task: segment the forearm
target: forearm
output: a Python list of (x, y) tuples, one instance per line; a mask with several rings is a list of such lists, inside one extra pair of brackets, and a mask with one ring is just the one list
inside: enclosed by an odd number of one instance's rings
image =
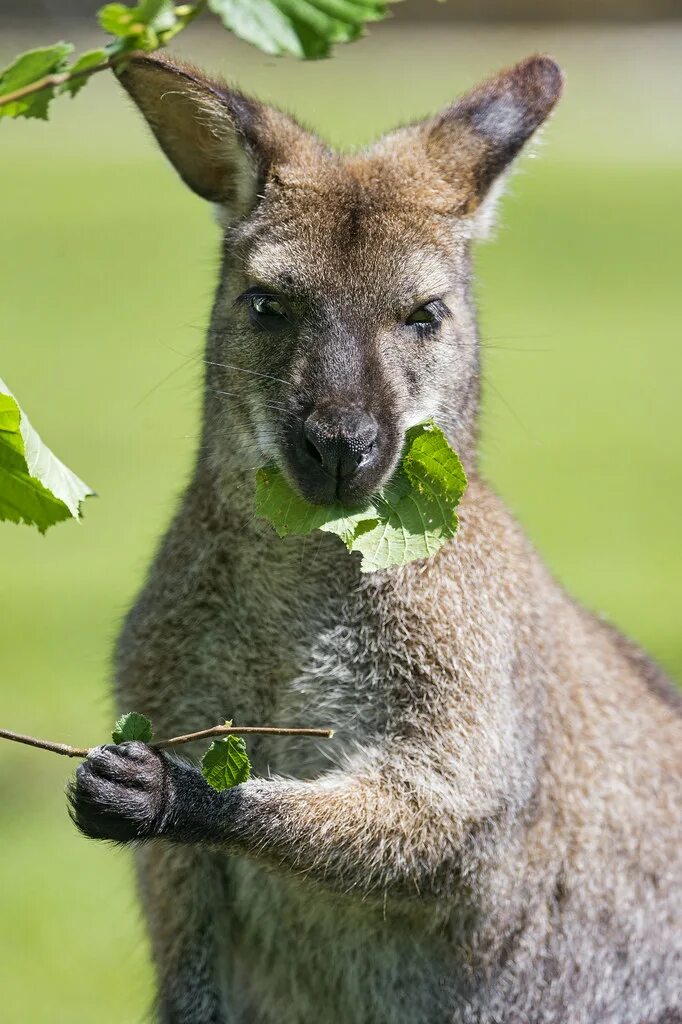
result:
[(422, 739), (413, 744), (404, 739), (364, 750), (349, 761), (346, 770), (333, 771), (315, 780), (257, 779), (221, 793), (212, 791), (195, 765), (136, 742), (95, 749), (80, 767), (71, 793), (72, 813), (81, 830), (91, 837), (125, 842), (160, 837), (172, 842), (195, 844), (251, 857), (312, 879), (339, 892), (356, 891), (405, 897), (437, 895), (462, 875), (476, 870), (483, 836), (488, 847), (496, 829), (504, 829), (516, 806), (509, 790), (510, 762), (497, 747), (488, 764), (489, 772), (481, 771), (482, 758), (464, 757), (441, 741), (436, 751)]
[[(444, 778), (403, 748), (399, 767), (386, 759), (372, 767), (367, 761), (347, 772), (334, 772), (309, 783), (282, 779), (256, 780), (220, 794), (210, 791), (199, 776), (178, 790), (177, 804), (167, 819), (164, 835), (172, 841), (202, 843), (261, 860), (343, 892), (353, 890), (407, 897), (436, 895), (461, 873), (463, 851), (469, 856), (472, 837), (478, 826), (472, 818), (470, 800), (461, 800), (455, 780)], [(479, 821), (490, 822), (492, 809), (486, 797)], [(186, 784), (193, 769), (186, 765), (182, 770)]]

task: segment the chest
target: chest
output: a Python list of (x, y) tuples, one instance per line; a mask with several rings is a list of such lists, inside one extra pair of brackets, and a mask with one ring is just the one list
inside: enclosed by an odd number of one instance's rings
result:
[(358, 745), (365, 745), (388, 731), (413, 699), (415, 647), (402, 623), (399, 598), (392, 583), (390, 592), (375, 581), (367, 582), (352, 575), (353, 564), (350, 559), (339, 562), (337, 551), (329, 567), (320, 555), (314, 575), (302, 569), (302, 560), (276, 564), (266, 586), (260, 585), (260, 575), (243, 566), (236, 586), (221, 609), (221, 627), (210, 632), (221, 637), (216, 659), (222, 662), (215, 678), (221, 680), (212, 697), (239, 723), (334, 729), (332, 741), (277, 737), (250, 741), (249, 748), (257, 772), (280, 772), (305, 778), (342, 763)]
[(280, 727), (303, 727), (335, 730), (330, 740), (290, 737), (261, 738), (253, 742), (252, 758), (258, 773), (277, 772), (308, 778), (344, 762), (356, 747), (370, 743), (389, 726), (394, 707), (394, 681), (390, 656), (378, 641), (374, 630), (363, 617), (363, 608), (349, 608), (346, 602), (332, 607), (298, 611), (300, 617), (295, 630), (282, 618), (274, 625), (270, 641), (263, 644), (263, 651), (273, 644), (278, 655), (269, 657), (267, 671), (262, 663), (254, 665), (250, 654), (245, 656), (240, 677), (246, 683), (239, 698), (253, 720)]
[(249, 752), (257, 774), (279, 772), (306, 779), (343, 763), (356, 749), (400, 727), (400, 720), (412, 715), (415, 703), (423, 708), (433, 696), (432, 678), (439, 661), (438, 645), (425, 633), (424, 619), (393, 576), (386, 580), (362, 578), (353, 560), (325, 547), (327, 541), (338, 545), (337, 538), (323, 536), (323, 545), (312, 554), (280, 540), (271, 552), (252, 542), (225, 562), (204, 558), (196, 579), (185, 590), (183, 602), (162, 615), (164, 604), (146, 599), (144, 604), (155, 612), (140, 624), (131, 653), (119, 674), (122, 703), (127, 707), (145, 708), (166, 735), (197, 730), (229, 718), (237, 724), (334, 729), (332, 740), (276, 737), (249, 739)]

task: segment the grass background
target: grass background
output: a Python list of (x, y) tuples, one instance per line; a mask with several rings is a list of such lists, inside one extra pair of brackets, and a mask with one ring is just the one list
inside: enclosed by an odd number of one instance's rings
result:
[[(568, 72), (568, 92), (538, 151), (542, 159), (525, 159), (506, 197), (497, 239), (479, 250), (479, 293), (485, 349), (484, 465), (489, 476), (514, 509), (560, 579), (574, 594), (644, 643), (678, 680), (682, 679), (680, 517), (682, 470), (680, 241), (682, 233), (681, 29), (674, 27), (481, 29), (376, 26), (370, 39), (346, 48), (331, 62), (305, 66), (269, 59), (219, 33), (193, 29), (177, 43), (192, 59), (221, 71), (249, 89), (294, 111), (336, 143), (359, 144), (392, 124), (433, 111), (488, 72), (538, 49), (554, 52)], [(47, 441), (101, 496), (88, 502), (84, 523), (59, 526), (46, 537), (8, 524), (0, 528), (0, 579), (2, 583), (0, 724), (51, 738), (88, 744), (105, 738), (112, 719), (107, 684), (110, 645), (189, 470), (198, 427), (202, 338), (216, 273), (218, 237), (208, 211), (177, 182), (113, 81), (100, 75), (77, 100), (55, 103), (52, 123), (3, 123), (0, 171), (0, 370)], [(73, 763), (5, 743), (0, 748), (0, 1016), (4, 1022), (59, 1023), (96, 1016), (99, 1024), (126, 1024), (142, 1019), (152, 988), (127, 855), (82, 841), (66, 818), (62, 787)], [(2, 57), (37, 41), (16, 24), (2, 33)], [(73, 29), (57, 25), (46, 41)]]

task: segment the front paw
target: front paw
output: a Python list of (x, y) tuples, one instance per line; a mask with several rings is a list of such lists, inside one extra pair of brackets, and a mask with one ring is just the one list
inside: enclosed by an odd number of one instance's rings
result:
[(71, 816), (79, 829), (88, 837), (125, 842), (160, 835), (171, 810), (174, 799), (174, 788), (169, 764), (162, 753), (141, 742), (127, 742), (94, 748), (79, 767), (68, 791)]

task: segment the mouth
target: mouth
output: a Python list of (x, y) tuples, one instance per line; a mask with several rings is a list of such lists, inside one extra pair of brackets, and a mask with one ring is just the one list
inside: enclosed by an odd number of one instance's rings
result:
[(383, 478), (377, 479), (376, 473), (366, 474), (359, 472), (355, 474), (352, 479), (337, 477), (320, 468), (313, 462), (307, 466), (300, 461), (293, 467), (290, 460), (286, 460), (288, 473), (297, 489), (308, 502), (317, 505), (332, 505), (338, 503), (349, 509), (364, 505), (375, 495), (384, 482)]
[(400, 451), (400, 444), (391, 444), (382, 430), (378, 430), (374, 440), (345, 464), (337, 464), (331, 467), (320, 456), (319, 451), (304, 437), (299, 437), (282, 449), (280, 458), (287, 476), (305, 500), (316, 505), (329, 506), (337, 503), (349, 509), (361, 507), (369, 502), (393, 474)]

